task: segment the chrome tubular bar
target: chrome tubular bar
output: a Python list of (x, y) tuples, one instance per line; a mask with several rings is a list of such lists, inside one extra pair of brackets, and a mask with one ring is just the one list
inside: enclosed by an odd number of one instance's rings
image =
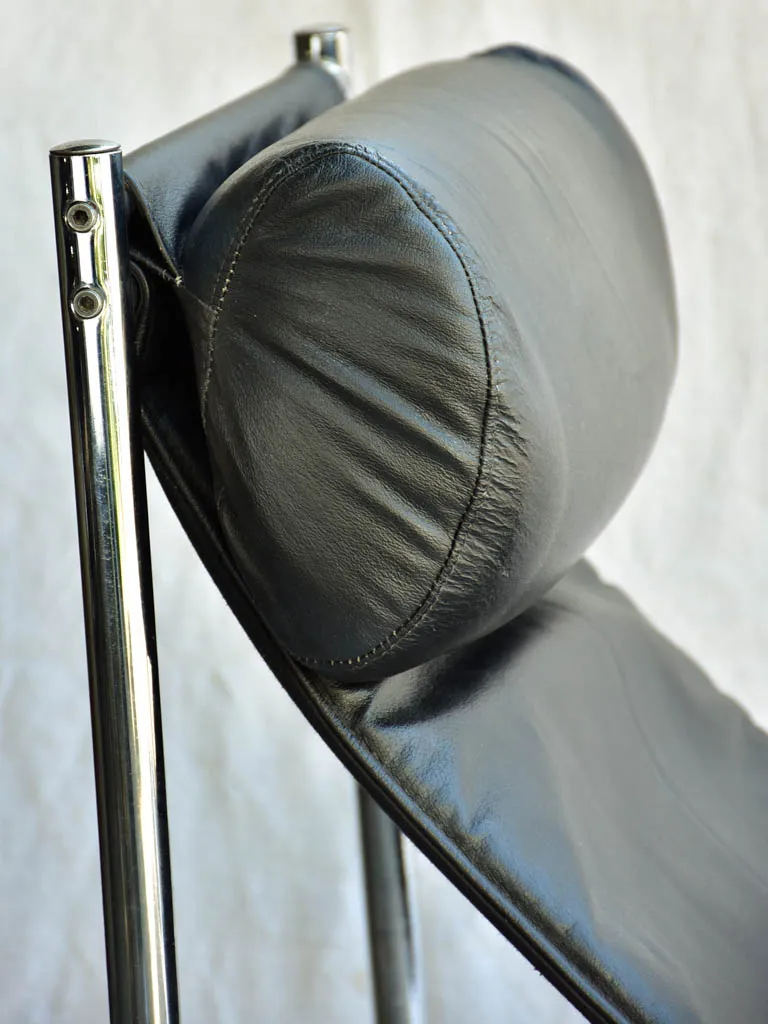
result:
[(68, 384), (86, 630), (111, 1024), (176, 1024), (179, 1020), (172, 909), (170, 863), (143, 456), (134, 411), (127, 337), (126, 276), (128, 272), (121, 149), (116, 145), (95, 140), (61, 145), (51, 151), (51, 170)]
[(369, 939), (377, 1024), (424, 1024), (424, 1014), (417, 934), (404, 838), (399, 829), (363, 789), (359, 788), (359, 809), (367, 903)]

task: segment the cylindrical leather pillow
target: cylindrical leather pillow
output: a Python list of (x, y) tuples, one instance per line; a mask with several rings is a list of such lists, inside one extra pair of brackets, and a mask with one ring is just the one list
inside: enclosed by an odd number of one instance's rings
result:
[(221, 524), (256, 606), (280, 642), (297, 660), (332, 678), (368, 680), (406, 669), (485, 634), (525, 609), (575, 562), (617, 509), (653, 447), (675, 364), (675, 308), (667, 246), (657, 202), (637, 150), (607, 102), (571, 68), (530, 51), (512, 47), (468, 60), (427, 66), (396, 78), (321, 116), (255, 157), (220, 187), (194, 224), (184, 256), (185, 306), (195, 352), (202, 413), (214, 476)]

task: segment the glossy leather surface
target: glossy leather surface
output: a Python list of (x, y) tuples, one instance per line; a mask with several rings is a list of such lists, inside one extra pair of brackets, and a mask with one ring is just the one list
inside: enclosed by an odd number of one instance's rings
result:
[[(151, 309), (138, 320), (146, 338), (141, 398), (146, 447), (166, 493), (207, 568), (253, 642), (313, 727), (423, 851), (591, 1021), (757, 1024), (765, 1020), (768, 997), (765, 952), (768, 936), (768, 738), (685, 657), (658, 634), (618, 592), (601, 584), (589, 567), (580, 563), (528, 611), (495, 632), (425, 665), (373, 683), (350, 686), (309, 671), (291, 658), (265, 625), (219, 523), (190, 344), (174, 285), (153, 279), (146, 263)], [(140, 231), (133, 241), (140, 248), (147, 236)]]
[(163, 486), (200, 556), (249, 636), (310, 723), (420, 848), (589, 1020), (681, 1024), (761, 1023), (768, 1000), (764, 955), (768, 935), (768, 739), (615, 590), (602, 586), (586, 564), (579, 565), (526, 614), (462, 652), (376, 684), (350, 687), (309, 672), (287, 656), (259, 618), (218, 527), (203, 434), (190, 393), (159, 373), (143, 392), (146, 445)]
[(652, 629), (621, 594), (601, 584), (590, 568), (582, 563), (522, 618), (459, 653), (359, 692), (325, 684), (324, 692), (357, 738), (441, 833), (441, 844), (467, 863), (488, 902), (591, 986), (593, 999), (603, 994), (615, 1018), (672, 1022), (762, 1021), (768, 1007), (768, 978), (762, 968), (768, 936), (768, 787), (768, 742), (738, 707), (715, 690), (690, 661)]
[(497, 54), (417, 69), (334, 108), (255, 157), (219, 187), (190, 232), (184, 256), (186, 306), (222, 525), (258, 608), (283, 645), (301, 662), (337, 678), (370, 679), (410, 667), (489, 632), (525, 609), (577, 560), (623, 500), (653, 445), (675, 366), (675, 309), (666, 242), (655, 197), (634, 145), (608, 103), (579, 75), (530, 51), (510, 49)]
[[(179, 277), (182, 254), (189, 230), (214, 189), (253, 155), (340, 101), (342, 94), (336, 78), (313, 64), (303, 63), (290, 68), (277, 80), (136, 150), (131, 154), (128, 172), (128, 190), (140, 216), (133, 220), (134, 235), (140, 235), (142, 227), (151, 230), (152, 238), (144, 241), (145, 256), (153, 255), (157, 266), (174, 278)], [(173, 175), (167, 173), (172, 165)]]

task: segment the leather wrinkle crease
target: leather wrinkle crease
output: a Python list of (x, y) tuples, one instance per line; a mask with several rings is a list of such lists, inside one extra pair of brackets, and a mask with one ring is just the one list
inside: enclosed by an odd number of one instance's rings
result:
[[(474, 516), (481, 505), (487, 491), (486, 454), (496, 435), (496, 419), (491, 412), (495, 390), (494, 373), (495, 360), (491, 356), (485, 320), (475, 280), (469, 266), (468, 258), (459, 247), (458, 231), (441, 211), (436, 210), (423, 190), (418, 190), (389, 162), (365, 146), (351, 144), (319, 143), (305, 148), (286, 166), (281, 165), (270, 175), (242, 219), (239, 237), (229, 260), (225, 282), (220, 284), (226, 261), (222, 264), (214, 286), (212, 302), (215, 312), (208, 347), (208, 358), (204, 381), (206, 401), (212, 380), (216, 334), (229, 286), (240, 256), (259, 215), (280, 186), (329, 156), (348, 156), (362, 160), (395, 181), (421, 214), (437, 229), (461, 266), (472, 296), (486, 358), (487, 387), (477, 474), (468, 502), (456, 528), (450, 547), (427, 593), (408, 619), (364, 653), (332, 659), (317, 659), (288, 650), (292, 657), (305, 664), (320, 667), (324, 666), (369, 664), (389, 651), (408, 636), (420, 623), (440, 596), (440, 590), (456, 568)], [(525, 450), (524, 442), (519, 438), (518, 449)]]

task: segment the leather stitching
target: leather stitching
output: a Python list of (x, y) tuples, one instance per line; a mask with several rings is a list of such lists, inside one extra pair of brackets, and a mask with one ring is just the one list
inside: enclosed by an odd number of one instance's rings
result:
[[(312, 159), (295, 164), (283, 164), (272, 173), (249, 206), (238, 227), (239, 240), (228, 261), (223, 260), (215, 279), (210, 304), (213, 310), (208, 341), (200, 400), (202, 426), (206, 427), (208, 397), (213, 373), (215, 342), (220, 317), (228, 290), (241, 253), (256, 219), (279, 185), (321, 158), (322, 154), (316, 152)], [(221, 284), (226, 267), (226, 276)]]
[[(226, 296), (240, 256), (258, 216), (279, 186), (327, 156), (352, 156), (368, 163), (394, 180), (425, 218), (436, 228), (459, 262), (470, 290), (478, 321), (486, 360), (487, 384), (477, 472), (470, 496), (459, 520), (447, 553), (426, 595), (411, 616), (386, 637), (363, 654), (347, 658), (315, 659), (286, 649), (287, 653), (303, 664), (322, 667), (367, 665), (388, 653), (395, 645), (409, 636), (436, 603), (459, 562), (466, 540), (470, 521), (487, 494), (490, 474), (485, 473), (487, 453), (497, 433), (496, 419), (491, 422), (491, 406), (497, 388), (498, 358), (490, 349), (489, 334), (481, 306), (479, 291), (467, 257), (458, 246), (460, 232), (429, 195), (420, 191), (395, 166), (364, 146), (334, 143), (316, 145), (303, 152), (300, 160), (281, 167), (271, 175), (241, 221), (240, 237), (231, 257), (224, 282), (220, 285), (223, 265), (217, 276), (214, 293), (219, 292), (214, 311), (208, 348), (206, 369), (201, 400), (205, 409), (213, 371), (213, 354), (216, 332)], [(513, 445), (522, 455), (525, 451), (524, 440), (516, 434)]]

